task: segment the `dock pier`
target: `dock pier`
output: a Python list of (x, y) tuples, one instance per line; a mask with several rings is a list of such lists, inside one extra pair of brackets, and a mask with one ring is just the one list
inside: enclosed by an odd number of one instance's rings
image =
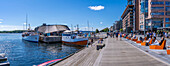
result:
[(103, 40), (106, 46), (102, 49), (98, 50), (96, 50), (97, 41), (88, 47), (82, 50), (77, 53), (76, 53), (70, 57), (54, 65), (55, 66), (170, 66), (170, 63), (165, 62), (148, 54), (145, 52), (132, 45), (126, 41), (125, 40), (119, 41), (121, 40), (116, 40), (116, 38), (107, 38)]

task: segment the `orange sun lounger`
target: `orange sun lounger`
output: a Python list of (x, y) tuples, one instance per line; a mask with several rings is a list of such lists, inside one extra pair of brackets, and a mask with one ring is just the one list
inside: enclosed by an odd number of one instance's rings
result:
[(167, 54), (170, 55), (170, 50), (167, 50)]
[(152, 49), (158, 49), (163, 50), (166, 45), (166, 40), (164, 40), (161, 46), (157, 45), (153, 45), (149, 46), (151, 50)]
[(129, 37), (126, 37), (127, 40)]
[(136, 43), (142, 43), (142, 41), (136, 41)]
[[(147, 42), (142, 42), (141, 45), (143, 46), (147, 46), (146, 43)], [(149, 43), (150, 44), (152, 44), (152, 38)]]
[(132, 39), (132, 41), (137, 41), (138, 39), (137, 37), (136, 39)]

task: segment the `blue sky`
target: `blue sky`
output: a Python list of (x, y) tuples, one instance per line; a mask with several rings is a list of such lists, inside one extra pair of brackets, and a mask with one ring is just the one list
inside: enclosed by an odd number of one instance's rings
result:
[(85, 30), (86, 27), (87, 29), (87, 22), (88, 20), (91, 28), (92, 26), (94, 30), (97, 28), (101, 29), (106, 27), (110, 27), (113, 23), (115, 20), (119, 20), (121, 16), (121, 15), (126, 7), (127, 1), (125, 0), (0, 0), (0, 31), (5, 30), (14, 30), (23, 29), (23, 25), (27, 19), (25, 17), (27, 12), (28, 16), (28, 23), (30, 23), (32, 28), (42, 25), (42, 23), (51, 24), (64, 24), (69, 26), (70, 28), (71, 24), (74, 25), (80, 24), (79, 25), (81, 30)]

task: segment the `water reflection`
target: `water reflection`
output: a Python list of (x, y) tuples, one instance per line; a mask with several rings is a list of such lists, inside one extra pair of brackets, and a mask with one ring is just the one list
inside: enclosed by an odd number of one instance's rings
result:
[[(51, 44), (43, 43), (38, 43), (30, 42), (23, 40), (22, 41), (25, 45), (25, 50), (23, 51), (27, 53), (22, 55), (25, 56), (23, 57), (27, 56), (26, 59), (28, 56), (32, 56), (34, 58), (30, 60), (37, 60), (36, 62), (38, 62), (40, 65), (40, 61), (39, 60), (42, 60), (41, 64), (42, 63), (50, 60), (59, 59), (61, 59), (69, 55), (70, 54), (71, 54), (82, 48), (82, 47), (73, 46), (65, 45), (61, 43), (49, 43)], [(40, 59), (38, 60), (36, 59)], [(34, 64), (33, 62), (32, 64)]]

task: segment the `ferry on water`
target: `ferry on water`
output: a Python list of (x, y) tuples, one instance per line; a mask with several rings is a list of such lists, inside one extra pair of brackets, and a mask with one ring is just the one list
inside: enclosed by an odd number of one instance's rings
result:
[(82, 33), (69, 31), (70, 30), (67, 30), (63, 32), (62, 37), (62, 42), (66, 44), (75, 45), (83, 46), (87, 45), (88, 41), (88, 38), (85, 38)]
[(39, 34), (33, 31), (29, 31), (22, 33), (22, 39), (27, 41), (34, 42), (39, 42)]

